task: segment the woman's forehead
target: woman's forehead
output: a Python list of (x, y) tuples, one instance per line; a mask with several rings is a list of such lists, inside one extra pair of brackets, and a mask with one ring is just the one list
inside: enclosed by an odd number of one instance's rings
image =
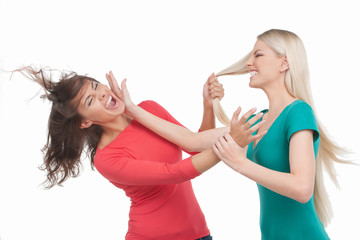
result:
[(268, 45), (259, 39), (255, 42), (254, 47), (252, 51), (254, 52), (258, 50), (265, 50), (269, 48)]
[(77, 95), (73, 100), (74, 100), (74, 104), (79, 106), (84, 100), (87, 94), (90, 91), (91, 87), (91, 83), (94, 81), (88, 80), (87, 80), (83, 86), (81, 88)]

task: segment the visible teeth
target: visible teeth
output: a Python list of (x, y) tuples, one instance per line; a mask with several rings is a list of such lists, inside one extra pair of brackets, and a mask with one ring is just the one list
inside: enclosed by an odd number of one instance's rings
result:
[(112, 97), (110, 95), (109, 98), (106, 104), (106, 107), (107, 109), (112, 99)]
[(258, 72), (256, 71), (251, 71), (250, 74), (252, 76), (256, 75)]

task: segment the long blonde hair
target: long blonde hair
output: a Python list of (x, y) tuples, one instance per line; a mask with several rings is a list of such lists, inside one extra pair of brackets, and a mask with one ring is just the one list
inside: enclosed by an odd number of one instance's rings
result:
[[(286, 30), (271, 29), (259, 35), (257, 38), (265, 43), (281, 56), (286, 56), (289, 64), (289, 68), (286, 72), (285, 81), (286, 88), (290, 95), (307, 103), (312, 107), (316, 116), (309, 80), (309, 71), (306, 53), (304, 46), (300, 38), (295, 34)], [(323, 176), (323, 166), (326, 169), (331, 179), (337, 187), (339, 187), (333, 162), (346, 163), (348, 162), (338, 158), (347, 152), (333, 142), (328, 135), (325, 129), (316, 117), (320, 135), (320, 143), (316, 163), (316, 171), (314, 193), (314, 202), (317, 213), (324, 226), (327, 226), (333, 214), (331, 205), (324, 185)], [(230, 75), (238, 75), (248, 73), (246, 66), (246, 62), (250, 56), (251, 52), (234, 64), (218, 73), (217, 76)], [(230, 123), (229, 119), (222, 108), (218, 99), (215, 99), (213, 104), (215, 113), (219, 121), (226, 125)]]

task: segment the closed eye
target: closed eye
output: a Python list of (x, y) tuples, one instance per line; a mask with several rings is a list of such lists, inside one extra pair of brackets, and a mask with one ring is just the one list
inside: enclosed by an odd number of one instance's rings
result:
[[(92, 99), (91, 95), (90, 95), (86, 98), (85, 103), (87, 106), (88, 107), (92, 104), (93, 98)], [(99, 84), (98, 82), (91, 81), (91, 85), (92, 89), (96, 90)]]

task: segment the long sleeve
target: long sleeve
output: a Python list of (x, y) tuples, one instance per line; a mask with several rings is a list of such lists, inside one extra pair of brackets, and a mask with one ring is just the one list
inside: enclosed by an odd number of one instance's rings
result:
[(126, 156), (116, 154), (112, 154), (101, 159), (101, 161), (96, 162), (96, 168), (102, 175), (110, 181), (125, 185), (151, 185), (174, 184), (183, 182), (199, 176), (200, 174), (194, 167), (191, 161), (191, 157), (173, 164), (171, 164), (164, 162), (158, 162), (134, 159)]

